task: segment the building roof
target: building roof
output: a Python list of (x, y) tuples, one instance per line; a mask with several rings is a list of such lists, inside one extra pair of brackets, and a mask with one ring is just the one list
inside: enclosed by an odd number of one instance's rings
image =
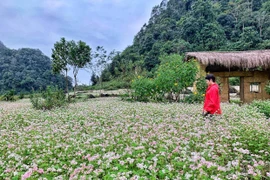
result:
[(270, 67), (270, 50), (257, 50), (253, 51), (246, 51), (224, 52), (190, 52), (186, 53), (185, 60), (196, 59), (201, 63), (206, 66), (211, 65), (218, 65), (223, 66), (227, 68), (231, 68), (236, 67), (243, 69), (247, 68), (248, 69), (258, 68), (259, 67), (263, 69), (269, 69)]

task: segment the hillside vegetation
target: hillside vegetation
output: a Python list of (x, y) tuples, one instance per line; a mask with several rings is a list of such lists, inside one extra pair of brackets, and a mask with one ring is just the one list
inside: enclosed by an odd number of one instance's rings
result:
[(183, 54), (189, 51), (226, 51), (239, 50), (266, 49), (270, 47), (270, 17), (270, 1), (264, 0), (173, 0), (163, 0), (160, 5), (155, 6), (152, 11), (151, 16), (147, 24), (144, 25), (134, 38), (133, 44), (129, 46), (122, 52), (117, 54), (110, 65), (109, 64), (102, 74), (103, 81), (111, 81), (116, 78), (119, 78), (128, 81), (138, 74), (143, 74), (149, 77), (153, 76), (160, 62), (160, 56), (165, 54)]
[[(9, 49), (0, 41), (0, 95), (8, 91), (13, 90), (17, 93), (27, 93), (33, 90), (39, 90), (40, 88), (45, 89), (49, 85), (53, 86), (57, 85), (60, 89), (65, 87), (65, 78), (61, 75), (54, 75), (52, 72), (51, 60), (46, 56), (39, 50), (27, 48), (23, 48), (18, 50)], [(68, 81), (71, 87), (71, 80)]]

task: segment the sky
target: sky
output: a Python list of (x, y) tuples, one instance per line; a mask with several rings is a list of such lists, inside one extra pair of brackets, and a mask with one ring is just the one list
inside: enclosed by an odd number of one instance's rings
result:
[[(156, 5), (159, 5), (162, 0), (0, 0), (0, 40), (4, 43), (6, 47), (13, 49), (28, 48), (40, 49), (45, 55), (51, 57), (51, 50), (55, 42), (60, 40), (61, 37), (65, 37), (67, 40), (84, 41), (94, 50), (97, 46), (102, 46), (109, 51), (115, 50), (120, 51), (124, 50), (127, 46), (132, 44), (134, 37), (144, 24), (147, 23), (150, 17), (152, 8)], [(91, 73), (81, 70), (78, 76), (79, 84), (89, 84)]]

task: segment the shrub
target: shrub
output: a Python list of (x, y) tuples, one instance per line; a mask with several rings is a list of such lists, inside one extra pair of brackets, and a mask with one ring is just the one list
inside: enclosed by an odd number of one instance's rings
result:
[(57, 88), (53, 88), (49, 86), (48, 86), (45, 91), (43, 91), (42, 90), (41, 95), (33, 93), (30, 97), (30, 100), (32, 104), (35, 109), (42, 109), (49, 110), (55, 107), (59, 107), (63, 106), (67, 104), (65, 93), (64, 94), (63, 90)]
[(252, 107), (258, 108), (257, 109), (258, 111), (264, 114), (266, 114), (264, 115), (268, 118), (270, 118), (270, 100), (264, 101), (260, 100), (256, 100), (254, 101), (249, 105)]
[(166, 93), (172, 93), (177, 95), (176, 100), (178, 100), (179, 93), (188, 87), (192, 85), (195, 80), (197, 72), (197, 67), (193, 61), (189, 62), (184, 62), (182, 57), (179, 55), (170, 55), (168, 56), (163, 56), (159, 59), (161, 59), (161, 64), (158, 69), (156, 73), (157, 75), (155, 79), (155, 84), (157, 88), (157, 93), (165, 94)]
[(114, 90), (121, 89), (130, 88), (131, 85), (130, 81), (132, 80), (128, 80), (119, 78), (117, 79), (115, 79), (107, 82), (103, 82), (101, 87), (100, 83), (93, 86), (91, 86), (90, 85), (89, 90), (101, 90), (99, 89), (108, 90)]
[(15, 91), (13, 90), (11, 90), (7, 92), (1, 97), (1, 100), (8, 101), (15, 101), (16, 100), (15, 95)]
[(138, 78), (132, 81), (131, 88), (134, 90), (132, 94), (132, 98), (135, 100), (140, 101), (147, 102), (153, 97), (154, 93), (154, 81), (150, 79), (138, 76)]
[(24, 98), (24, 94), (22, 93), (19, 94), (19, 99), (23, 99)]
[(164, 101), (166, 97), (164, 96), (168, 93), (167, 99), (177, 101), (179, 101), (180, 97), (180, 93), (188, 87), (192, 85), (195, 80), (197, 72), (197, 67), (194, 61), (188, 62), (184, 62), (182, 57), (179, 55), (168, 55), (160, 57), (161, 63), (156, 72), (156, 75), (153, 80), (148, 78), (138, 78), (133, 81), (131, 87), (134, 91), (133, 95), (135, 100), (142, 101), (148, 101), (151, 99), (157, 101)]
[(188, 103), (190, 104), (195, 103), (199, 103), (203, 102), (204, 98), (204, 94), (198, 93), (192, 93), (194, 94), (190, 94), (190, 95), (185, 97), (183, 101), (184, 103)]
[(207, 88), (207, 84), (205, 80), (205, 77), (201, 77), (196, 80), (196, 85), (197, 93), (200, 94), (204, 94), (205, 93)]

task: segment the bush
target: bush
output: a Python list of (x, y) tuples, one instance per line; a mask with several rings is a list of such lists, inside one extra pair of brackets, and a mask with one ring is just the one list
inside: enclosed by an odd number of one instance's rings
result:
[(65, 94), (63, 91), (63, 90), (57, 88), (53, 88), (49, 86), (45, 89), (47, 90), (41, 92), (41, 95), (33, 93), (30, 97), (30, 100), (32, 104), (35, 109), (40, 109), (49, 110), (56, 107), (60, 107), (66, 105), (67, 103)]
[(89, 90), (98, 90), (102, 89), (105, 90), (112, 90), (123, 89), (130, 88), (131, 85), (130, 80), (128, 81), (124, 79), (119, 79), (121, 78), (113, 80), (107, 82), (103, 82), (101, 87), (100, 83), (93, 86), (90, 86)]
[[(168, 99), (170, 100), (179, 101), (180, 93), (188, 87), (192, 85), (195, 80), (196, 75), (198, 70), (196, 65), (194, 61), (188, 62), (184, 62), (182, 57), (179, 55), (169, 55), (160, 57), (161, 63), (156, 72), (156, 75), (153, 80), (148, 78), (138, 78), (133, 81), (131, 87), (134, 91), (133, 96), (134, 94), (134, 100), (143, 101), (148, 101), (151, 99), (157, 101), (164, 101), (166, 97), (165, 96), (166, 94), (170, 95), (167, 97), (172, 99)], [(173, 99), (173, 93), (176, 96)]]
[(206, 77), (201, 77), (196, 80), (196, 85), (197, 93), (202, 95), (203, 94), (205, 93), (207, 88), (207, 84), (205, 78)]
[(252, 107), (258, 108), (257, 109), (258, 111), (264, 114), (266, 114), (264, 115), (268, 118), (270, 118), (270, 100), (264, 101), (260, 100), (256, 100), (254, 101), (249, 105)]
[(198, 93), (193, 93), (195, 94), (190, 94), (190, 95), (185, 97), (183, 101), (185, 103), (193, 104), (194, 103), (200, 103), (204, 101), (204, 94)]
[(22, 93), (19, 94), (19, 99), (23, 99), (24, 98), (24, 94)]
[(1, 100), (8, 101), (15, 101), (16, 100), (15, 95), (15, 91), (13, 90), (11, 90), (7, 92), (1, 97)]
[[(184, 62), (182, 57), (179, 55), (171, 55), (167, 56), (163, 56), (159, 59), (161, 59), (161, 63), (156, 73), (158, 75), (155, 79), (155, 84), (157, 88), (157, 93), (165, 94), (166, 93), (172, 93), (177, 95), (175, 96), (178, 96), (180, 92), (187, 88), (187, 87), (192, 86), (193, 83), (196, 79), (196, 75), (198, 70), (196, 65), (195, 65), (194, 61), (188, 62)], [(178, 100), (178, 98), (175, 99)]]
[(153, 97), (154, 93), (154, 84), (153, 80), (146, 78), (145, 78), (138, 76), (138, 78), (132, 81), (131, 88), (135, 91), (132, 94), (133, 99), (139, 101), (147, 102)]

